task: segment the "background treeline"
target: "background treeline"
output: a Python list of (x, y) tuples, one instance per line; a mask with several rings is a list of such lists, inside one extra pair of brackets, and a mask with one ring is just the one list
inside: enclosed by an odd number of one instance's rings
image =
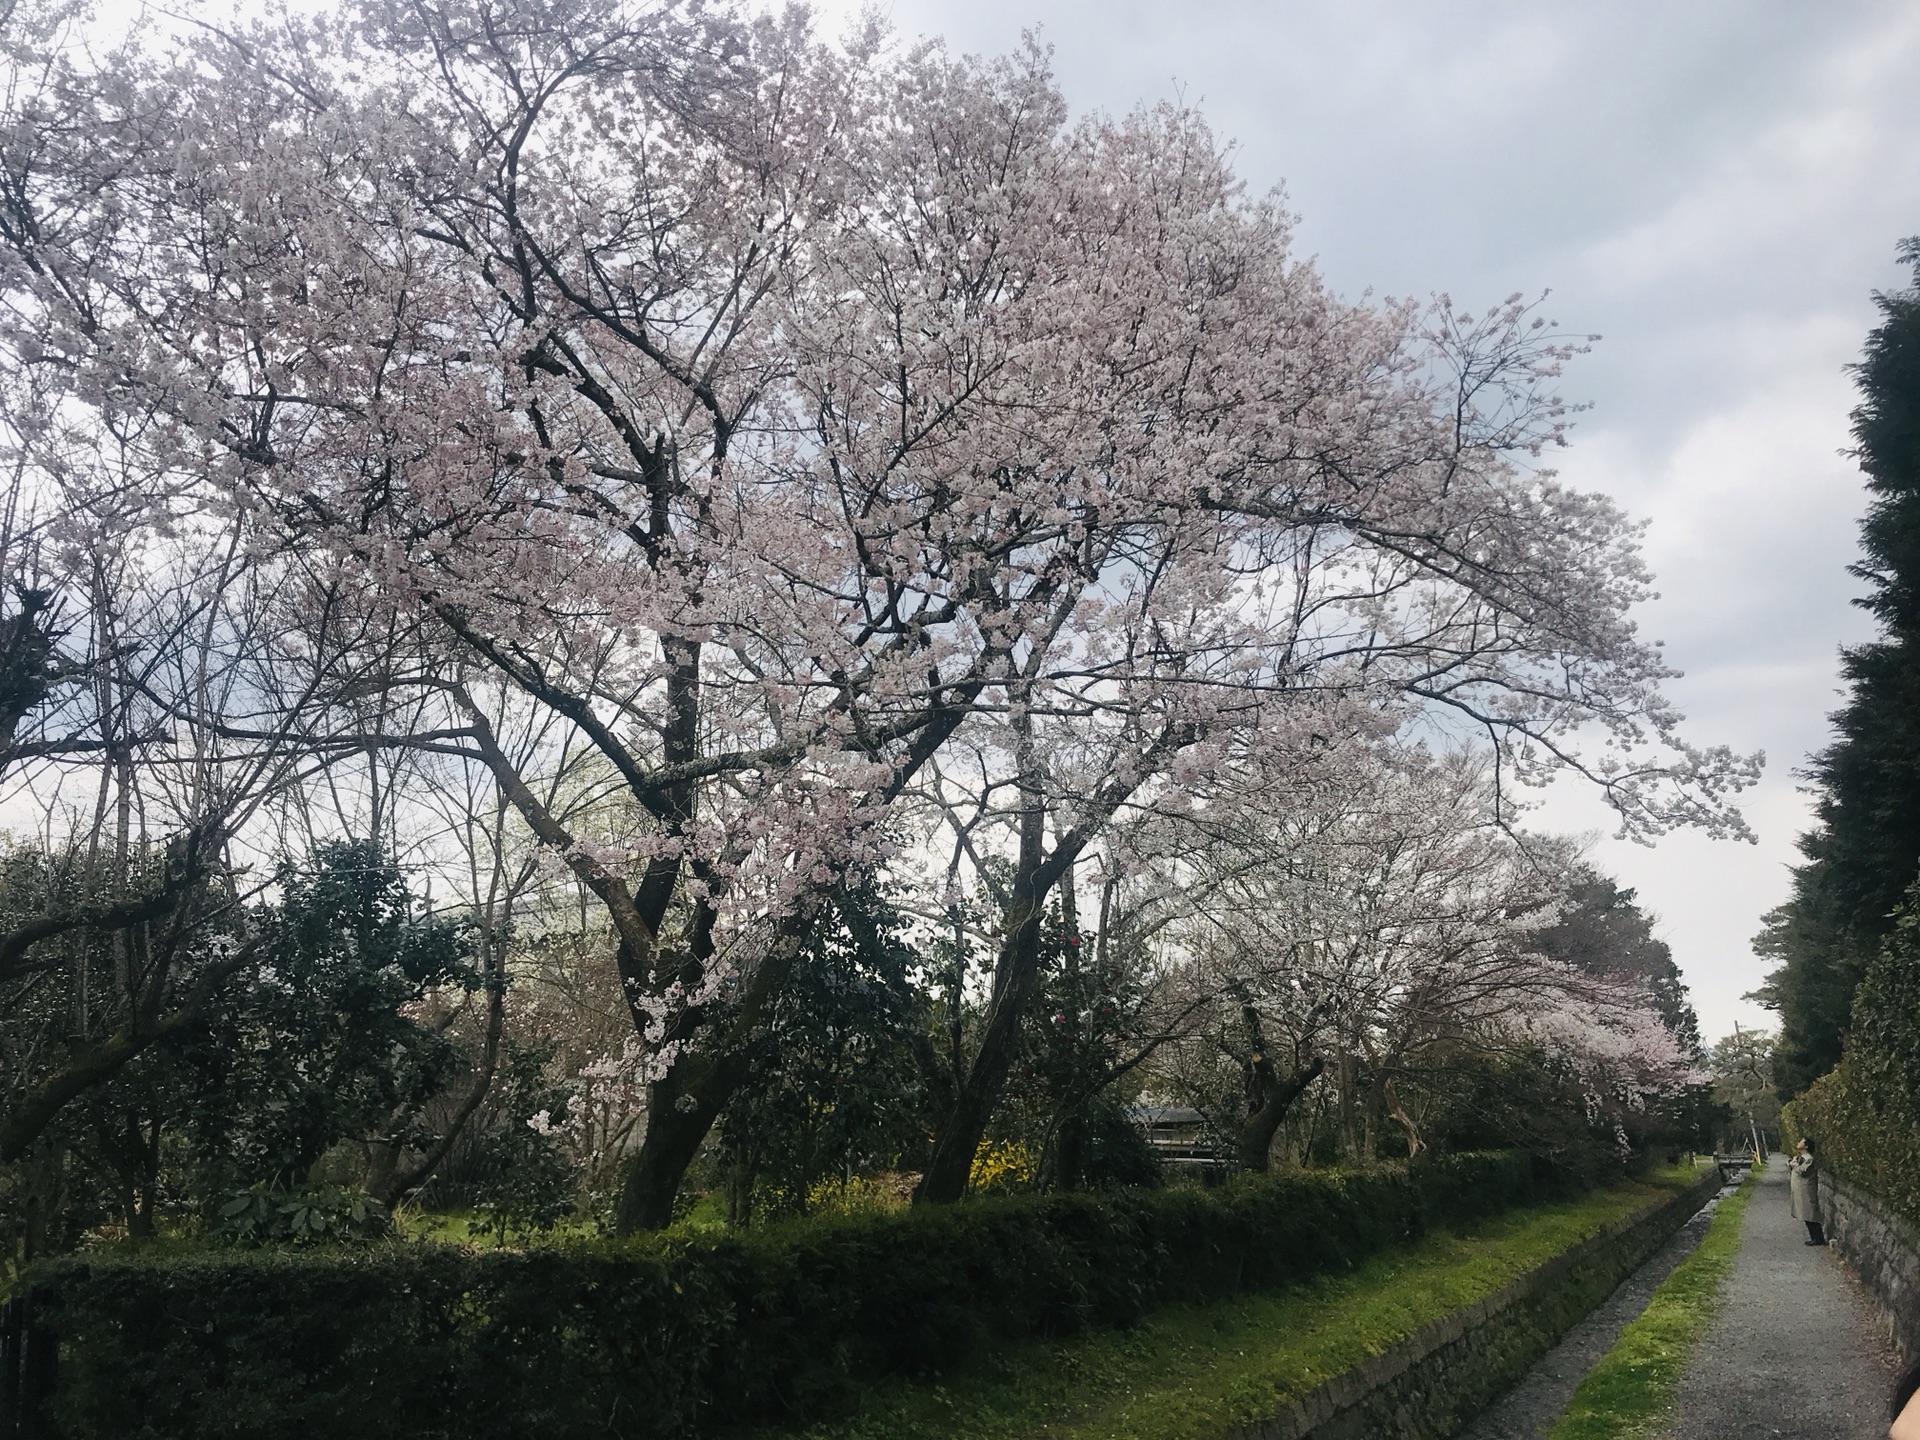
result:
[[(1811, 764), (1819, 825), (1801, 840), (1806, 861), (1794, 871), (1792, 897), (1769, 917), (1755, 948), (1778, 963), (1760, 996), (1782, 1017), (1776, 1068), (1792, 1126), (1819, 1142), (1828, 1161), (1920, 1216), (1920, 932), (1915, 929), (1916, 878), (1920, 878), (1920, 291), (1919, 287), (1875, 297), (1882, 316), (1855, 371), (1862, 400), (1853, 414), (1853, 432), (1871, 500), (1861, 528), (1862, 558), (1851, 571), (1867, 585), (1861, 603), (1876, 619), (1877, 638), (1843, 653), (1847, 701), (1832, 717), (1836, 738)], [(1909, 240), (1901, 251), (1905, 260), (1920, 267), (1920, 242)]]
[[(366, 1239), (388, 1233), (390, 1207), (408, 1201), (415, 1232), (514, 1242), (554, 1229), (589, 1235), (612, 1230), (618, 1179), (646, 1099), (622, 1059), (618, 987), (601, 933), (560, 928), (490, 936), (470, 912), (430, 908), (379, 843), (335, 841), (278, 864), (268, 896), (236, 904), (229, 885), (206, 896), (209, 953), (245, 947), (248, 960), (179, 1024), (76, 1093), (5, 1172), (1, 1218), (14, 1262), (112, 1236), (194, 1236), (244, 1246)], [(811, 932), (788, 989), (751, 1037), (757, 1059), (691, 1169), (680, 1210), (710, 1225), (891, 1209), (905, 1202), (927, 1153), (941, 1094), (979, 1027), (984, 1006), (967, 944), (915, 919), (910, 893), (873, 886), (837, 897)], [(1013, 1073), (974, 1171), (976, 1193), (1156, 1187), (1176, 1179), (1214, 1183), (1250, 1166), (1241, 1131), (1263, 1106), (1262, 1031), (1317, 1021), (1246, 1000), (1248, 976), (1226, 982), (1225, 1002), (1196, 990), (1192, 965), (1121, 953), (1055, 911)], [(1516, 1034), (1496, 1043), (1463, 1027), (1395, 1061), (1337, 1049), (1331, 1033), (1307, 1037), (1333, 1054), (1263, 1134), (1276, 1157), (1295, 1165), (1358, 1165), (1420, 1153), (1518, 1147), (1568, 1185), (1592, 1181), (1658, 1148), (1711, 1146), (1722, 1112), (1699, 1086), (1586, 1074), (1582, 1055)], [(1647, 988), (1684, 1053), (1697, 1053), (1694, 1022), (1669, 954), (1626, 891), (1579, 869), (1553, 923), (1521, 937), (1585, 974)], [(20, 988), (2, 1033), (25, 1063), (81, 1005), (112, 1006), (113, 947), (144, 934), (76, 927)], [(13, 913), (45, 913), (50, 857), (17, 844), (6, 856)], [(1174, 1114), (1182, 1144), (1171, 1153), (1149, 1143), (1148, 1120)]]

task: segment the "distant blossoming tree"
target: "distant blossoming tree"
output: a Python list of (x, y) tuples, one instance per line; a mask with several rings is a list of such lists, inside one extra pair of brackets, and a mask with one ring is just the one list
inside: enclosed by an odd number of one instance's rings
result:
[(1359, 1117), (1370, 1110), (1399, 1127), (1410, 1155), (1428, 1144), (1404, 1092), (1457, 1063), (1491, 1055), (1541, 1054), (1567, 1067), (1593, 1111), (1673, 1093), (1691, 1078), (1691, 1060), (1663, 1019), (1653, 990), (1637, 979), (1603, 975), (1553, 956), (1544, 941), (1569, 907), (1574, 882), (1592, 880), (1564, 841), (1520, 835), (1501, 823), (1485, 760), (1459, 751), (1434, 755), (1421, 745), (1379, 747), (1373, 766), (1324, 767), (1317, 784), (1280, 797), (1269, 787), (1250, 787), (1208, 821), (1209, 845), (1180, 867), (1193, 903), (1183, 940), (1191, 961), (1187, 984), (1215, 997), (1221, 1013), (1211, 1031), (1243, 1069), (1247, 1101), (1235, 1135), (1237, 1164), (1260, 1171), (1288, 1108), (1324, 1070), (1332, 1077), (1337, 1130), (1346, 1154), (1360, 1156)]

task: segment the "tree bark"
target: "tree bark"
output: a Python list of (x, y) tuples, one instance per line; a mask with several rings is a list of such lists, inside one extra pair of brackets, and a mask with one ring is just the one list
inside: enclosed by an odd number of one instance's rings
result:
[(1338, 1103), (1338, 1129), (1340, 1153), (1343, 1162), (1351, 1166), (1360, 1160), (1360, 1144), (1356, 1113), (1356, 1067), (1353, 1054), (1343, 1049), (1339, 1056), (1337, 1068)]
[[(674, 1202), (687, 1170), (720, 1113), (747, 1073), (746, 1043), (784, 986), (801, 942), (815, 920), (817, 904), (810, 903), (784, 917), (739, 1001), (714, 1024), (707, 1015), (689, 1014), (680, 1018), (687, 1037), (704, 1036), (704, 1043), (686, 1050), (651, 1088), (642, 1144), (627, 1169), (614, 1220), (617, 1235), (662, 1229), (672, 1222)], [(907, 761), (898, 766), (891, 787), (897, 793), (955, 727), (965, 710), (956, 707), (918, 737)], [(981, 1114), (962, 1167), (959, 1193), (963, 1193), (973, 1153), (997, 1092), (997, 1083), (968, 1113)], [(1038, 918), (1032, 927), (1032, 947), (1037, 960)], [(855, 921), (858, 942), (871, 943), (873, 937), (860, 935)]]
[(192, 1011), (181, 1010), (146, 1025), (129, 1023), (99, 1042), (79, 1051), (65, 1067), (49, 1076), (0, 1117), (0, 1163), (9, 1163), (19, 1158), (68, 1102), (116, 1074), (122, 1067), (155, 1042), (181, 1030), (198, 1018)]
[(1250, 1005), (1244, 1005), (1243, 1014), (1253, 1046), (1247, 1064), (1248, 1112), (1236, 1140), (1236, 1163), (1240, 1169), (1264, 1174), (1270, 1167), (1270, 1154), (1274, 1137), (1293, 1103), (1324, 1070), (1326, 1061), (1317, 1055), (1282, 1078), (1267, 1052), (1258, 1012)]
[(1100, 790), (1078, 824), (1047, 853), (1045, 845), (1046, 811), (1045, 792), (1030, 751), (1030, 736), (1023, 735), (1021, 788), (1024, 799), (1015, 876), (1002, 927), (1005, 936), (996, 962), (994, 988), (979, 1048), (965, 1077), (955, 1084), (954, 1101), (936, 1135), (928, 1166), (914, 1193), (914, 1203), (953, 1203), (964, 1196), (970, 1179), (973, 1159), (998, 1100), (1018, 1044), (1020, 1023), (1037, 973), (1045, 903), (1093, 837), (1162, 759), (1193, 739), (1189, 727), (1173, 725), (1144, 750), (1133, 778), (1116, 777)]
[(10, 1163), (20, 1157), (70, 1101), (118, 1073), (125, 1065), (150, 1046), (200, 1023), (202, 1008), (223, 983), (255, 960), (251, 944), (204, 972), (175, 1009), (158, 1014), (140, 1012), (107, 1037), (76, 1052), (64, 1067), (27, 1092), (16, 1104), (0, 1114), (0, 1163)]
[(1085, 1102), (1075, 1098), (1072, 1102), (1072, 1112), (1062, 1118), (1054, 1133), (1050, 1155), (1043, 1159), (1042, 1180), (1046, 1188), (1065, 1190), (1079, 1189), (1083, 1181), (1086, 1165), (1087, 1122), (1083, 1107)]
[(803, 936), (815, 918), (812, 907), (787, 916), (769, 943), (767, 953), (753, 970), (738, 1001), (718, 1018), (688, 1013), (679, 1020), (689, 1036), (705, 1036), (705, 1045), (690, 1044), (650, 1088), (643, 1140), (627, 1169), (614, 1221), (617, 1235), (662, 1229), (672, 1222), (674, 1202), (688, 1168), (725, 1105), (745, 1077), (748, 1065), (747, 1043), (784, 986)]
[(978, 1049), (965, 1076), (955, 1085), (953, 1102), (936, 1136), (928, 1166), (914, 1194), (914, 1203), (952, 1203), (964, 1197), (970, 1180), (972, 1164), (1018, 1046), (1020, 1022), (1037, 973), (1045, 893), (1029, 873), (1016, 882), (1018, 899), (1009, 907), (1011, 923), (996, 966), (996, 982)]
[(382, 1142), (367, 1186), (368, 1193), (389, 1208), (424, 1186), (452, 1151), (457, 1140), (489, 1092), (497, 1070), (504, 1019), (504, 999), (507, 983), (503, 965), (497, 961), (498, 947), (490, 938), (487, 982), (489, 993), (487, 1026), (479, 1071), (472, 1079), (468, 1091), (441, 1134), (413, 1166), (400, 1167), (401, 1147), (397, 1140)]
[(1401, 1104), (1394, 1091), (1392, 1077), (1388, 1076), (1382, 1083), (1381, 1093), (1383, 1102), (1389, 1116), (1402, 1130), (1406, 1138), (1410, 1160), (1427, 1148), (1416, 1123)]
[(686, 1172), (725, 1105), (745, 1076), (748, 1061), (742, 1041), (753, 1025), (735, 1023), (718, 1051), (684, 1053), (650, 1089), (648, 1117), (641, 1146), (627, 1170), (616, 1212), (615, 1233), (623, 1235), (662, 1229), (672, 1223), (674, 1204)]
[(684, 1079), (678, 1064), (650, 1089), (649, 1115), (644, 1140), (625, 1177), (616, 1214), (616, 1233), (623, 1235), (662, 1229), (672, 1223), (675, 1200), (687, 1169), (725, 1102), (721, 1088)]

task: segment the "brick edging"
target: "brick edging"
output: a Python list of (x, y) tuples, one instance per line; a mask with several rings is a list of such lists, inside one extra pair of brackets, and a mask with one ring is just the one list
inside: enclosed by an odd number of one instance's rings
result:
[(1683, 1192), (1612, 1223), (1480, 1301), (1438, 1319), (1377, 1356), (1333, 1378), (1266, 1419), (1229, 1430), (1227, 1440), (1373, 1440), (1453, 1434), (1496, 1397), (1661, 1246), (1723, 1186), (1717, 1169)]

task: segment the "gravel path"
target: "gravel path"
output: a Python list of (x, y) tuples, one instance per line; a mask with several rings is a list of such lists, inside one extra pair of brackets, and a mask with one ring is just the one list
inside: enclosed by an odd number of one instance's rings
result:
[(1462, 1433), (1460, 1440), (1544, 1440), (1589, 1369), (1613, 1347), (1623, 1329), (1642, 1312), (1653, 1292), (1704, 1237), (1720, 1197), (1715, 1197), (1603, 1302), (1577, 1325), (1506, 1395)]
[(1867, 1299), (1833, 1250), (1806, 1246), (1804, 1225), (1789, 1217), (1785, 1157), (1777, 1154), (1761, 1174), (1744, 1219), (1741, 1244), (1728, 1280), (1724, 1306), (1692, 1355), (1677, 1391), (1674, 1412), (1660, 1440), (1722, 1440), (1729, 1436), (1784, 1437), (1788, 1440), (1883, 1440), (1888, 1430), (1884, 1411), (1893, 1365)]

